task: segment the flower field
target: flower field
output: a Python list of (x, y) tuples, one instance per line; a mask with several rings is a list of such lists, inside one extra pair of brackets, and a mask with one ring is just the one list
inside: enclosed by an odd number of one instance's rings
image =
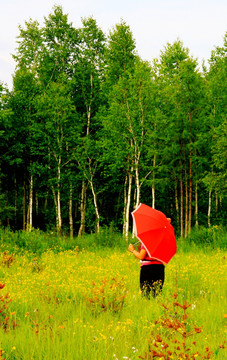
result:
[(129, 252), (115, 249), (102, 249), (94, 251), (76, 250), (58, 252), (46, 251), (38, 257), (25, 252), (21, 255), (2, 251), (0, 257), (0, 359), (19, 359), (23, 360), (42, 359), (74, 360), (149, 359), (227, 359), (225, 341), (226, 336), (226, 255), (223, 250), (211, 250), (207, 251), (199, 249), (186, 252), (179, 251), (166, 267), (166, 277), (162, 295), (155, 299), (148, 300), (141, 297), (139, 289), (139, 263)]

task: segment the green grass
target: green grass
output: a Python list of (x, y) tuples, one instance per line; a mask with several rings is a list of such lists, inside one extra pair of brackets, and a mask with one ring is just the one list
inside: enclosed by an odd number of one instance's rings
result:
[[(132, 254), (127, 251), (127, 245), (121, 240), (121, 246), (89, 246), (85, 251), (85, 239), (83, 244), (72, 245), (71, 250), (57, 250), (51, 238), (51, 250), (33, 253), (27, 247), (25, 251), (18, 247), (8, 249), (5, 255), (3, 245), (0, 255), (0, 282), (6, 286), (0, 290), (1, 299), (8, 293), (12, 302), (0, 301), (3, 311), (0, 315), (0, 347), (4, 352), (0, 358), (5, 359), (30, 360), (35, 359), (82, 360), (139, 359), (140, 355), (143, 359), (148, 349), (148, 343), (153, 344), (156, 334), (161, 334), (163, 340), (173, 346), (170, 340), (177, 339), (182, 342), (182, 335), (166, 328), (159, 323), (165, 314), (163, 303), (171, 308), (174, 301), (173, 294), (178, 294), (177, 300), (180, 304), (189, 303), (187, 325), (187, 332), (195, 326), (202, 327), (202, 332), (194, 335), (186, 339), (188, 346), (203, 355), (207, 346), (214, 352), (210, 359), (223, 360), (227, 358), (225, 350), (219, 348), (226, 338), (226, 273), (226, 254), (223, 249), (203, 248), (193, 245), (189, 247), (182, 241), (178, 246), (178, 253), (166, 267), (166, 277), (162, 295), (156, 299), (147, 300), (142, 298), (139, 289), (139, 264)], [(8, 318), (6, 332), (3, 325), (4, 314)], [(175, 314), (169, 313), (169, 318), (174, 319)], [(13, 254), (11, 263), (6, 260)], [(3, 310), (4, 304), (9, 308)], [(18, 325), (13, 329), (13, 323)], [(197, 345), (191, 345), (195, 340)], [(197, 359), (203, 359), (198, 354)]]

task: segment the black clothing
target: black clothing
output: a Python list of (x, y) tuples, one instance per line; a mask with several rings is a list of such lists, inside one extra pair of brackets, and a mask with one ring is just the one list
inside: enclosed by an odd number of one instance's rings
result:
[(143, 295), (147, 297), (149, 297), (151, 292), (151, 296), (155, 297), (162, 291), (165, 275), (165, 266), (162, 264), (152, 264), (150, 265), (145, 265), (141, 266), (140, 277), (140, 287)]

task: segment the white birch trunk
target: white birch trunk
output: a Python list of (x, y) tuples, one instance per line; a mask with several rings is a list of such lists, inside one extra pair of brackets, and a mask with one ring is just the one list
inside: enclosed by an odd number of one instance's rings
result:
[(57, 210), (58, 226), (58, 231), (61, 231), (62, 225), (61, 210), (61, 200), (60, 196), (61, 194), (59, 189), (58, 188), (57, 195)]
[(176, 180), (175, 182), (175, 205), (177, 216), (177, 221), (178, 227), (180, 222), (179, 219), (179, 208), (178, 197), (177, 182)]
[(190, 153), (190, 158), (189, 163), (190, 167), (189, 172), (189, 200), (188, 217), (188, 233), (192, 232), (191, 231), (192, 221), (192, 195), (193, 189), (192, 172), (192, 161), (191, 156), (192, 156)]
[(195, 226), (197, 227), (199, 226), (198, 217), (198, 183), (196, 180), (195, 189)]
[[(0, 193), (2, 190), (2, 180), (0, 175)], [(2, 226), (2, 220), (0, 217), (0, 226)], [(1, 165), (0, 167), (0, 174), (1, 172)]]
[(153, 174), (152, 189), (152, 208), (156, 209), (155, 208), (155, 173), (154, 169), (156, 165), (156, 154), (154, 154), (153, 163)]
[(211, 215), (211, 211), (212, 197), (212, 190), (209, 190), (209, 194), (208, 205), (208, 227), (212, 226), (211, 225), (211, 220), (210, 222), (211, 218), (210, 220)]
[[(186, 238), (188, 234), (188, 187), (187, 174), (186, 163), (186, 159), (185, 160), (185, 165), (184, 163), (185, 173), (185, 232), (184, 237)], [(186, 158), (185, 154), (185, 149), (184, 152), (184, 158)]]
[(180, 223), (181, 233), (181, 237), (185, 236), (184, 235), (183, 218), (184, 203), (183, 188), (183, 178), (182, 163), (181, 164), (181, 170), (180, 187), (180, 200), (181, 198), (180, 203)]
[(90, 130), (91, 116), (91, 106), (88, 107), (87, 116), (87, 137), (89, 134)]
[(136, 198), (135, 207), (136, 209), (139, 205), (140, 201), (140, 188), (139, 175), (138, 164), (136, 164), (135, 174), (136, 186)]
[(93, 181), (90, 181), (91, 190), (92, 190), (94, 204), (96, 217), (96, 232), (99, 233), (100, 229), (100, 217), (98, 207), (97, 200), (97, 196), (94, 189)]
[[(128, 239), (129, 231), (129, 217), (130, 209), (131, 199), (132, 181), (132, 173), (131, 171), (128, 175), (128, 180), (129, 178), (128, 184), (128, 188), (127, 199), (125, 215), (125, 238)], [(132, 168), (131, 170), (133, 170)]]
[[(15, 225), (17, 222), (17, 201), (18, 197), (17, 188), (17, 179), (15, 178), (14, 182), (15, 194), (15, 199), (14, 206), (15, 206), (14, 211), (15, 221)], [(0, 227), (1, 225), (1, 219), (0, 221)], [(0, 185), (0, 190), (1, 188), (1, 183)]]
[(73, 230), (73, 219), (72, 209), (73, 205), (72, 207), (73, 200), (72, 202), (73, 198), (73, 191), (72, 184), (70, 181), (69, 201), (69, 219), (70, 233), (70, 237), (72, 240), (74, 235)]
[(57, 209), (58, 227), (58, 231), (60, 232), (62, 227), (62, 223), (61, 210), (61, 194), (60, 190), (61, 174), (61, 166), (60, 168), (61, 162), (61, 157), (59, 157), (58, 166), (58, 173), (57, 177), (58, 181), (57, 186)]
[(29, 201), (27, 217), (27, 231), (29, 231), (29, 233), (32, 229), (32, 221), (33, 213), (32, 215), (33, 205), (33, 175), (31, 175), (30, 179), (29, 196)]
[(23, 230), (26, 230), (26, 185), (24, 180), (23, 193)]
[(185, 230), (184, 237), (186, 238), (188, 234), (188, 186), (186, 181), (185, 188)]
[(31, 177), (30, 191), (29, 200), (29, 227), (30, 231), (32, 230), (33, 220), (33, 174)]
[(123, 237), (126, 237), (126, 215), (127, 199), (127, 185), (128, 177), (126, 174), (124, 185), (124, 202), (123, 217)]
[(218, 194), (219, 193), (215, 192), (215, 211), (217, 214), (218, 210)]
[(86, 209), (86, 201), (87, 187), (84, 179), (82, 182), (81, 198), (80, 207), (81, 218), (80, 225), (80, 227), (78, 233), (78, 237), (81, 237), (85, 232), (85, 227)]
[(54, 187), (52, 186), (51, 185), (53, 196), (55, 208), (56, 220), (56, 226), (57, 230), (59, 228), (58, 217), (58, 210), (57, 199)]

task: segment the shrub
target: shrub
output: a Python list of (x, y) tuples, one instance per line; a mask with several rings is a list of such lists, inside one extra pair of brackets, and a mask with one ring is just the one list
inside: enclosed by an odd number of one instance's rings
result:
[[(12, 300), (9, 295), (9, 293), (7, 293), (3, 295), (0, 295), (0, 326), (5, 332), (10, 328), (15, 329), (15, 328), (17, 325), (14, 319), (13, 318), (14, 312), (10, 312), (10, 304)], [(5, 284), (0, 283), (0, 290), (2, 290), (5, 286)]]
[[(152, 331), (151, 337), (148, 342), (148, 349), (143, 356), (139, 356), (140, 359), (154, 359), (159, 358), (167, 360), (176, 359), (188, 359), (194, 360), (199, 359), (203, 360), (212, 358), (214, 353), (209, 347), (205, 348), (202, 353), (197, 350), (197, 342), (194, 337), (202, 332), (202, 326), (199, 327), (191, 321), (188, 310), (191, 306), (186, 300), (182, 303), (178, 302), (178, 294), (173, 294), (173, 303), (162, 304), (165, 312), (161, 318), (155, 322), (156, 326)], [(219, 346), (220, 350), (226, 348), (224, 343)]]
[(206, 228), (202, 226), (197, 228), (193, 228), (190, 234), (188, 235), (187, 240), (188, 241), (195, 244), (200, 247), (204, 247), (221, 248), (223, 249), (226, 248), (227, 242), (227, 235), (226, 231), (223, 227), (216, 225), (213, 226), (209, 228)]
[(122, 310), (125, 299), (126, 294), (126, 290), (122, 279), (118, 280), (119, 279), (114, 278), (108, 281), (105, 277), (100, 284), (96, 284), (93, 280), (92, 284), (92, 288), (89, 295), (85, 295), (85, 298), (89, 307), (95, 315), (96, 314), (105, 311), (109, 310), (114, 313), (118, 313)]
[(25, 250), (33, 254), (40, 255), (49, 249), (50, 249), (56, 253), (67, 250), (74, 250), (78, 246), (79, 251), (84, 248), (93, 250), (107, 247), (112, 248), (125, 248), (126, 243), (121, 234), (112, 227), (102, 227), (99, 234), (87, 234), (80, 238), (76, 237), (72, 239), (66, 236), (61, 235), (54, 231), (47, 232), (43, 232), (38, 229), (34, 229), (30, 232), (24, 231), (18, 231), (14, 232), (8, 229), (0, 229), (0, 247), (2, 247), (3, 251), (18, 253)]

